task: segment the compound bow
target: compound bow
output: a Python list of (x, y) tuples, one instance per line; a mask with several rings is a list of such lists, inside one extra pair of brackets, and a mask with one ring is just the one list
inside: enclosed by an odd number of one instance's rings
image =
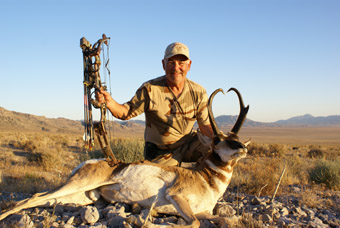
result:
[[(107, 138), (107, 132), (105, 127), (107, 107), (106, 106), (106, 102), (100, 104), (97, 100), (91, 98), (93, 92), (98, 91), (102, 88), (107, 89), (104, 82), (101, 81), (100, 74), (99, 70), (101, 65), (100, 54), (102, 47), (105, 44), (108, 48), (108, 42), (110, 38), (103, 34), (101, 39), (100, 39), (92, 46), (88, 40), (83, 36), (80, 40), (80, 46), (83, 52), (84, 78), (83, 85), (84, 83), (84, 119), (85, 133), (84, 137), (85, 143), (85, 149), (91, 151), (94, 145), (94, 133), (96, 135), (101, 148), (109, 164), (112, 166), (118, 163), (118, 161), (115, 157), (113, 153)], [(100, 109), (101, 115), (100, 122), (93, 122), (92, 107)], [(107, 70), (108, 60), (105, 65)]]

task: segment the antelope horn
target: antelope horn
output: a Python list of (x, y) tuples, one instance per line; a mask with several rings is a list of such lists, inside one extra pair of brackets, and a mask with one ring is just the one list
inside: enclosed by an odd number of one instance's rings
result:
[(220, 131), (217, 126), (215, 119), (213, 115), (212, 108), (212, 101), (214, 97), (218, 92), (222, 92), (224, 94), (223, 90), (220, 88), (218, 89), (216, 89), (210, 96), (208, 102), (208, 114), (210, 122), (214, 135), (215, 136), (222, 134), (220, 132)]
[(249, 109), (249, 104), (246, 108), (244, 105), (242, 97), (239, 91), (235, 88), (230, 88), (227, 92), (231, 91), (232, 90), (236, 93), (239, 99), (240, 108), (240, 112), (237, 120), (231, 131), (233, 134), (237, 135), (246, 118), (247, 113)]

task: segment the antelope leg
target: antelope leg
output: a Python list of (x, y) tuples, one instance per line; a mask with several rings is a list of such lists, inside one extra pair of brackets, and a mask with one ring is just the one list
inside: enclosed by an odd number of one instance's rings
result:
[(203, 220), (204, 219), (209, 220), (215, 223), (218, 223), (220, 228), (227, 228), (229, 223), (230, 223), (229, 221), (230, 219), (225, 217), (221, 217), (216, 215), (210, 215), (212, 214), (201, 212), (203, 213), (196, 214), (196, 216), (199, 220)]
[(63, 186), (50, 193), (46, 192), (34, 194), (33, 197), (17, 202), (13, 208), (0, 215), (0, 221), (10, 215), (20, 211), (21, 210), (30, 208), (35, 207), (49, 207), (59, 203), (62, 204), (70, 204), (75, 203), (80, 206), (87, 205), (92, 203), (99, 199), (99, 195), (96, 189), (102, 183), (94, 183), (94, 185), (86, 186), (81, 186), (75, 181), (70, 181)]
[(188, 224), (188, 226), (177, 226), (180, 227), (186, 227), (199, 228), (200, 224), (199, 220), (196, 217), (192, 211), (189, 204), (185, 199), (178, 195), (168, 195), (167, 194), (166, 199), (170, 201), (179, 213)]

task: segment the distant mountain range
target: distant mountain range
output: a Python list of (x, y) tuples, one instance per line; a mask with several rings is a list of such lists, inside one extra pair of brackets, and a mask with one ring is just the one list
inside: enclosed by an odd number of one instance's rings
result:
[(275, 124), (282, 125), (339, 125), (340, 123), (340, 115), (334, 115), (322, 117), (315, 117), (309, 114), (304, 115), (291, 118), (286, 120), (281, 120), (274, 122)]
[[(5, 108), (0, 107), (0, 130), (28, 130), (67, 133), (81, 133), (83, 130), (82, 121), (71, 120), (64, 118), (46, 118), (46, 117), (6, 110)], [(253, 127), (270, 126), (281, 127), (288, 126), (327, 126), (340, 125), (340, 115), (335, 115), (323, 117), (315, 117), (306, 113), (306, 115), (294, 117), (286, 120), (281, 120), (269, 123), (259, 122), (248, 119), (247, 118), (243, 126), (255, 126)], [(133, 129), (133, 132), (142, 134), (144, 130), (144, 121), (140, 120), (132, 120), (128, 121), (114, 121), (109, 125), (118, 133), (124, 134), (127, 129)], [(226, 115), (222, 115), (214, 118), (219, 126), (231, 126), (236, 122), (237, 116)]]
[[(243, 126), (321, 126), (340, 125), (340, 115), (334, 115), (322, 117), (315, 117), (309, 114), (294, 117), (284, 120), (280, 120), (273, 122), (259, 122), (248, 119), (247, 118)], [(232, 125), (236, 122), (237, 116), (223, 115), (215, 118), (217, 124), (222, 125)]]
[[(309, 114), (304, 115), (290, 118), (286, 120), (281, 120), (273, 122), (261, 122), (255, 121), (248, 119), (247, 118), (243, 126), (273, 126), (278, 127), (283, 126), (281, 127), (288, 126), (321, 126), (340, 125), (340, 115), (335, 115), (323, 117), (315, 117)], [(236, 121), (238, 116), (226, 115), (220, 115), (222, 116), (215, 117), (215, 119), (216, 123), (220, 126), (229, 126), (233, 125)], [(144, 121), (140, 120), (131, 120), (128, 122), (133, 122), (137, 124), (144, 124)], [(124, 124), (124, 122), (120, 123)]]

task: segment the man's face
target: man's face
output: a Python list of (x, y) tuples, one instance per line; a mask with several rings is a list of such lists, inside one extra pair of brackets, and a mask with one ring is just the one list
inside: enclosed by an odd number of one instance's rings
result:
[(163, 59), (162, 61), (163, 65), (163, 69), (164, 69), (166, 74), (166, 78), (170, 86), (174, 86), (178, 85), (184, 81), (186, 77), (187, 73), (190, 69), (191, 65), (191, 60), (186, 57), (187, 56), (181, 55), (176, 55), (168, 59)]

